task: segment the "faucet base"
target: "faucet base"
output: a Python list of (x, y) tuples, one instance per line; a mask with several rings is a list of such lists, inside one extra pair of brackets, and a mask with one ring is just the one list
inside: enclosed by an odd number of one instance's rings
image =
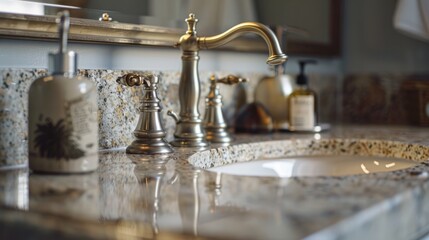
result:
[(206, 128), (206, 140), (212, 143), (229, 143), (233, 140), (229, 133), (224, 129), (226, 128), (216, 128), (210, 129), (212, 128)]
[(172, 147), (163, 139), (161, 138), (158, 138), (154, 139), (137, 139), (132, 142), (126, 149), (126, 153), (133, 154), (161, 154), (172, 153), (173, 151)]
[(207, 148), (209, 145), (209, 143), (205, 141), (205, 140), (201, 138), (202, 139), (176, 139), (169, 143), (173, 146), (176, 147), (182, 147), (199, 148)]
[(170, 144), (176, 147), (184, 147), (201, 148), (205, 148), (209, 146), (209, 144), (205, 138), (205, 134), (203, 128), (201, 119), (187, 119), (181, 116), (182, 120), (177, 123), (175, 132), (174, 137), (175, 138)]

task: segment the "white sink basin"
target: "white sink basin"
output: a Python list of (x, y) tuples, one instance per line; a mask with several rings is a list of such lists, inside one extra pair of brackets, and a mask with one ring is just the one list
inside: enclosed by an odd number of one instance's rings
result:
[(260, 160), (255, 160), (247, 162), (235, 163), (207, 169), (209, 171), (235, 175), (254, 176), (278, 177), (329, 176), (340, 176), (360, 174), (366, 174), (380, 172), (392, 171), (411, 167), (416, 165), (416, 162), (408, 160), (390, 157), (357, 156), (323, 155), (317, 156), (297, 156), (278, 159)]
[(357, 139), (304, 139), (302, 140), (285, 140), (240, 144), (213, 149), (193, 154), (188, 158), (188, 162), (194, 166), (209, 171), (235, 175), (254, 176), (288, 177), (315, 176), (339, 176), (374, 173), (391, 171), (413, 167), (421, 162), (428, 160), (429, 151), (427, 147), (416, 144), (410, 144), (392, 141)]

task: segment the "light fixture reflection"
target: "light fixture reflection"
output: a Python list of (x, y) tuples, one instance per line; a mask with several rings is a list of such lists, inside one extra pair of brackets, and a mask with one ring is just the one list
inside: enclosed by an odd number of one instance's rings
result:
[(389, 168), (393, 167), (397, 164), (393, 162), (392, 163), (386, 164), (385, 167), (388, 168)]
[[(321, 139), (321, 135), (317, 133), (315, 134), (314, 135), (314, 139), (316, 140), (320, 140)], [(316, 131), (317, 131), (317, 130), (316, 129)]]
[(18, 196), (17, 207), (22, 210), (28, 210), (29, 204), (29, 200), (28, 193), (29, 195), (28, 182), (28, 177), (27, 173), (20, 173), (18, 177)]
[(4, 1), (0, 1), (0, 12), (4, 12), (21, 14), (40, 15), (44, 15), (44, 9), (43, 5), (39, 4), (33, 4), (28, 2), (22, 1), (11, 1), (8, 0)]
[(36, 15), (43, 16), (45, 13), (45, 7), (59, 8), (64, 9), (80, 9), (80, 7), (64, 5), (59, 4), (47, 3), (36, 2), (28, 1), (20, 1), (4, 0), (0, 0), (0, 12), (14, 13), (19, 14), (23, 14)]
[(319, 132), (322, 131), (322, 127), (320, 126), (315, 126), (314, 129), (315, 132)]
[(79, 89), (81, 93), (86, 93), (87, 91), (87, 87), (85, 83), (81, 83), (80, 85), (79, 83)]
[(361, 163), (361, 169), (362, 169), (364, 173), (369, 174), (370, 172), (363, 163), (362, 165)]

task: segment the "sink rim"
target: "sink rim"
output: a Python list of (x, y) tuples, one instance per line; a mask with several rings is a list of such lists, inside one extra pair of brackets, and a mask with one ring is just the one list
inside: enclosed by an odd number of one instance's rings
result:
[[(243, 143), (215, 148), (192, 154), (187, 160), (192, 166), (200, 168), (209, 173), (216, 174), (216, 172), (208, 170), (210, 168), (223, 166), (234, 163), (247, 162), (255, 160), (273, 160), (284, 157), (323, 155), (360, 156), (391, 157), (409, 160), (415, 162), (417, 165), (413, 167), (395, 170), (389, 172), (401, 171), (413, 168), (429, 160), (429, 146), (414, 143), (410, 143), (398, 141), (373, 139), (353, 138), (326, 138), (324, 139), (291, 139)], [(387, 172), (376, 172), (371, 174), (384, 174)], [(250, 177), (241, 175), (227, 174), (242, 177)], [(316, 176), (319, 177), (335, 177), (333, 176)], [(349, 176), (354, 176), (359, 174), (346, 175)]]
[(305, 156), (291, 156), (273, 159), (257, 159), (252, 161), (232, 163), (217, 167), (206, 169), (208, 171), (223, 174), (242, 176), (265, 177), (293, 178), (294, 177), (339, 177), (359, 175), (367, 175), (375, 173), (390, 172), (412, 168), (420, 163), (414, 161), (400, 158), (354, 155), (307, 155)]

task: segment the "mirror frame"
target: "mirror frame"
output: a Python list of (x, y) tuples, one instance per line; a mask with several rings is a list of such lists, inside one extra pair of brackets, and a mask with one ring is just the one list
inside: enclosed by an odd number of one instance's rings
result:
[(342, 17), (343, 1), (341, 0), (330, 0), (329, 38), (330, 39), (329, 43), (306, 42), (294, 41), (293, 40), (287, 41), (287, 47), (286, 51), (288, 54), (305, 55), (319, 56), (326, 57), (336, 57), (340, 56), (341, 52), (341, 27), (342, 29), (341, 21)]
[[(95, 20), (75, 18), (71, 18), (69, 38), (71, 41), (80, 42), (111, 44), (125, 44), (162, 47), (174, 47), (180, 37), (185, 33), (186, 29), (179, 29), (163, 27), (112, 22), (106, 22)], [(0, 13), (0, 36), (8, 38), (14, 38), (44, 40), (54, 40), (58, 38), (55, 16), (39, 16), (19, 14), (4, 13)], [(286, 55), (306, 55), (330, 57), (335, 57), (340, 55), (340, 34), (341, 0), (330, 0), (331, 4), (330, 25), (329, 33), (330, 37), (330, 42), (326, 44), (311, 42), (300, 42), (291, 40), (287, 41)], [(260, 52), (267, 52), (266, 45), (261, 38), (239, 38), (217, 49), (222, 50)], [(281, 27), (274, 27), (280, 42), (285, 46), (284, 40), (285, 30)]]

